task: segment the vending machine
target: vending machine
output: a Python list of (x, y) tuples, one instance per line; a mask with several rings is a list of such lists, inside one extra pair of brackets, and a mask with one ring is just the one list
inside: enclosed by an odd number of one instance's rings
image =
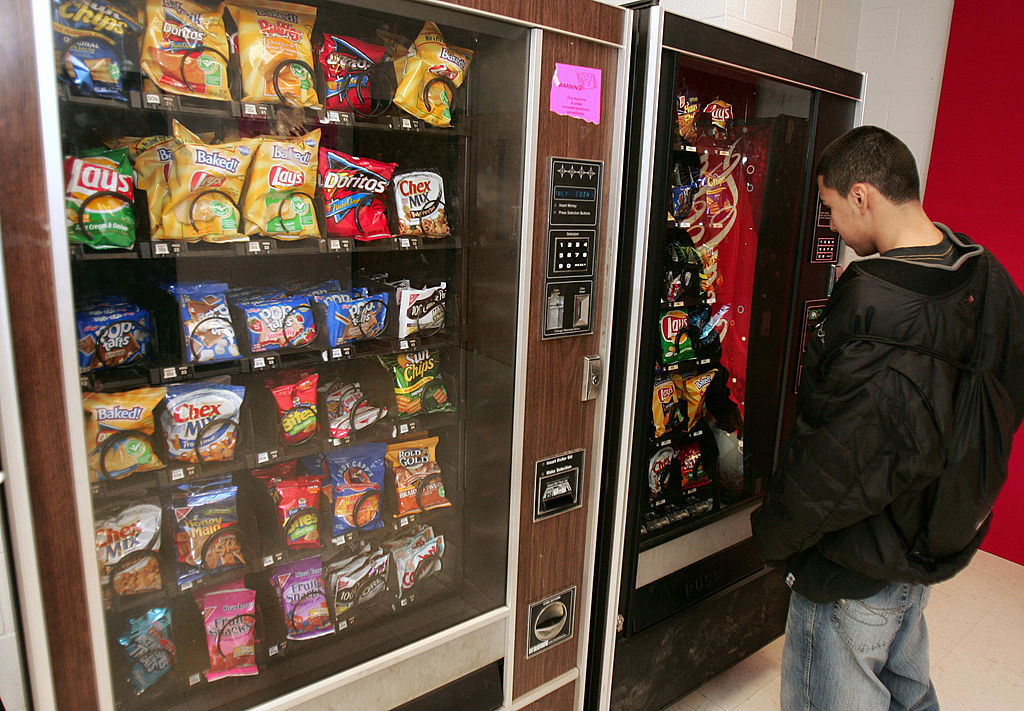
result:
[(611, 365), (619, 375), (611, 386), (606, 444), (598, 586), (589, 694), (594, 708), (660, 709), (782, 633), (789, 594), (780, 576), (764, 568), (753, 549), (749, 515), (758, 504), (792, 414), (804, 332), (828, 293), (839, 256), (839, 243), (817, 198), (813, 164), (823, 146), (852, 126), (862, 78), (858, 74), (668, 13), (655, 2), (633, 5), (634, 38), (626, 185), (615, 299), (616, 322)]
[(378, 0), (36, 0), (30, 4), (3, 0), (0, 15), (13, 31), (0, 48), (0, 89), (6, 109), (0, 144), (10, 170), (0, 182), (3, 252), (11, 328), (10, 408), (16, 413), (24, 465), (16, 474), (32, 517), (9, 515), (25, 565), (23, 614), (30, 693), (37, 708), (90, 709), (568, 709), (583, 708), (605, 409), (603, 363), (607, 360), (622, 175), (629, 32), (623, 9), (587, 0), (560, 3)]

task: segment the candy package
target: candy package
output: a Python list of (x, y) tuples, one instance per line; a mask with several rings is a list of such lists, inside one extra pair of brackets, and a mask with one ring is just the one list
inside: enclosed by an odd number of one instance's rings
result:
[(327, 477), (324, 481), (324, 490), (329, 499), (333, 515), (332, 536), (339, 536), (354, 531), (369, 531), (383, 527), (381, 516), (381, 495), (386, 472), (385, 458), (387, 447), (384, 443), (369, 443), (327, 452), (321, 463)]
[(399, 417), (406, 418), (421, 414), (454, 411), (454, 407), (450, 401), (441, 375), (437, 350), (428, 349), (423, 351), (378, 357), (381, 364), (392, 373)]
[(447, 291), (445, 282), (441, 282), (438, 286), (419, 288), (402, 287), (397, 290), (398, 333), (399, 339), (415, 334), (429, 335), (443, 328), (445, 324)]
[(376, 405), (369, 402), (361, 389), (359, 383), (347, 383), (340, 380), (336, 380), (327, 385), (325, 399), (326, 410), (330, 439), (346, 439), (354, 432), (369, 426), (386, 416), (388, 411), (386, 405)]
[(123, 84), (127, 45), (141, 29), (133, 12), (122, 8), (121, 4), (104, 0), (52, 0), (54, 40), (58, 80), (71, 86), (80, 95), (108, 98), (126, 102), (128, 97)]
[(223, 479), (192, 487), (182, 486), (171, 495), (171, 506), (176, 533), (176, 555), (179, 566), (178, 584), (183, 585), (197, 580), (212, 571), (246, 565), (241, 529), (238, 525), (237, 500), (237, 486), (231, 484), (229, 479)]
[(238, 28), (238, 50), (244, 95), (241, 101), (253, 103), (278, 103), (299, 107), (320, 107), (314, 82), (311, 38), (317, 10), (313, 7), (271, 0), (259, 0), (254, 6), (228, 3), (227, 7)]
[(84, 152), (78, 157), (68, 157), (65, 161), (66, 186), (65, 199), (65, 214), (69, 240), (73, 243), (81, 243), (97, 249), (132, 248), (135, 240), (134, 185), (133, 172), (127, 149), (122, 148), (113, 150), (102, 149)]
[(125, 505), (116, 505), (109, 509), (97, 512), (95, 524), (95, 546), (104, 592), (119, 597), (161, 590), (161, 579), (159, 552), (162, 513), (160, 507), (150, 502)]
[(319, 431), (317, 404), (317, 389), (318, 375), (314, 373), (299, 373), (280, 376), (286, 381), (270, 388), (277, 407), (282, 437), (285, 445), (296, 445), (307, 441)]
[(213, 589), (197, 597), (196, 601), (204, 621), (210, 668), (206, 675), (207, 681), (212, 682), (222, 678), (240, 676), (253, 676), (258, 674), (255, 657), (255, 635), (256, 619), (255, 591), (242, 587), (238, 584), (233, 584), (227, 589)]
[(326, 577), (328, 596), (339, 630), (353, 624), (359, 609), (375, 601), (380, 601), (385, 597), (390, 567), (390, 555), (380, 548), (333, 561), (327, 567)]
[(151, 438), (155, 431), (154, 408), (165, 398), (166, 388), (142, 388), (119, 393), (86, 393), (83, 397), (83, 409), (90, 416), (85, 425), (90, 482), (105, 481), (125, 478), (133, 473), (161, 469), (164, 465), (154, 452)]
[(327, 347), (335, 347), (349, 343), (367, 340), (380, 336), (386, 328), (389, 318), (389, 306), (390, 296), (387, 291), (369, 296), (364, 290), (363, 295), (343, 294), (326, 294), (315, 299), (324, 306), (324, 319), (327, 325)]
[(266, 138), (260, 143), (251, 164), (248, 183), (242, 205), (246, 224), (245, 235), (266, 235), (282, 240), (290, 240), (320, 237), (316, 216), (314, 196), (317, 182), (320, 129), (316, 129), (302, 136), (288, 139)]
[(362, 240), (374, 240), (390, 236), (388, 225), (384, 196), (391, 183), (397, 164), (356, 157), (321, 146), (318, 170), (319, 170), (325, 206), (326, 231), (329, 236), (352, 237)]
[(125, 654), (128, 671), (128, 679), (132, 685), (133, 694), (140, 695), (151, 687), (169, 671), (177, 660), (176, 650), (171, 638), (171, 614), (168, 607), (156, 607), (148, 610), (138, 617), (130, 616), (126, 622), (126, 633), (117, 639)]
[(292, 549), (319, 548), (321, 544), (319, 530), (319, 506), (321, 490), (321, 477), (311, 475), (279, 480), (274, 486), (278, 517), (284, 536), (285, 547)]
[(141, 66), (146, 75), (162, 90), (181, 95), (227, 101), (231, 100), (228, 78), (228, 63), (229, 45), (223, 18), (224, 4), (201, 4), (192, 0), (146, 0), (146, 27), (141, 50)]
[(311, 639), (333, 633), (334, 629), (331, 623), (323, 578), (323, 571), (320, 556), (313, 556), (300, 561), (281, 563), (274, 568), (269, 580), (279, 596), (283, 609), (288, 639), (295, 640)]
[(240, 356), (226, 296), (228, 285), (221, 283), (180, 283), (166, 285), (165, 289), (176, 298), (182, 322), (185, 356), (188, 363), (197, 363), (236, 359)]
[(79, 368), (83, 373), (113, 367), (133, 364), (143, 359), (149, 353), (152, 328), (152, 321), (148, 311), (125, 301), (117, 301), (78, 311), (76, 315), (76, 326), (78, 342)]
[(228, 461), (234, 459), (238, 435), (240, 411), (245, 392), (245, 387), (212, 383), (195, 382), (168, 386), (166, 406), (161, 419), (166, 438), (168, 455), (176, 460), (195, 463), (199, 462)]
[(451, 107), (456, 90), (463, 82), (473, 55), (472, 51), (447, 45), (437, 25), (428, 21), (414, 42), (408, 58), (404, 59), (394, 103), (410, 114), (433, 125), (442, 127), (451, 125)]
[(391, 444), (387, 446), (386, 456), (394, 476), (398, 501), (398, 510), (395, 517), (451, 506), (451, 502), (446, 498), (441, 469), (437, 461), (436, 450), (439, 438), (434, 437)]
[(450, 234), (446, 211), (443, 179), (436, 173), (429, 171), (417, 171), (404, 173), (394, 176), (396, 208), (400, 234), (416, 234), (431, 237), (442, 237)]
[(313, 311), (308, 298), (303, 295), (276, 295), (274, 296), (254, 296), (244, 300), (235, 301), (234, 305), (238, 308), (245, 321), (249, 336), (249, 350), (253, 353), (289, 348), (306, 346), (315, 340), (317, 333)]
[(395, 565), (401, 597), (406, 597), (416, 584), (441, 570), (443, 565), (443, 555), (445, 547), (444, 536), (435, 536), (431, 526), (417, 524), (409, 527), (408, 532), (385, 543), (385, 548), (390, 551)]
[(319, 60), (324, 73), (325, 85), (325, 108), (353, 113), (360, 117), (374, 114), (375, 108), (372, 80), (378, 81), (383, 75), (374, 75), (373, 70), (376, 65), (384, 60), (388, 50), (383, 46), (348, 37), (325, 34), (319, 53)]

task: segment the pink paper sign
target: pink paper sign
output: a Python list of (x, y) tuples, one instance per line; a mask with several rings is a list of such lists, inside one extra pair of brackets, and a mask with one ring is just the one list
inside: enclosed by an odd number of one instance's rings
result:
[(552, 79), (550, 97), (550, 110), (556, 114), (578, 118), (596, 125), (600, 124), (602, 74), (601, 69), (557, 63)]

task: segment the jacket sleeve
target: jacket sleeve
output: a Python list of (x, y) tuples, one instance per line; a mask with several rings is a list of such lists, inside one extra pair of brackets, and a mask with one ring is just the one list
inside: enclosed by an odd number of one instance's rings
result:
[(886, 365), (890, 349), (864, 343), (847, 346), (830, 364), (827, 373), (810, 384), (810, 393), (801, 393), (798, 419), (781, 455), (779, 465), (768, 486), (763, 505), (751, 515), (756, 550), (767, 563), (781, 566), (790, 556), (813, 547), (825, 534), (840, 530), (881, 511), (903, 491), (912, 486), (923, 486), (916, 475), (906, 473), (899, 460), (909, 447), (926, 455), (936, 443), (937, 432), (917, 390), (909, 380)]

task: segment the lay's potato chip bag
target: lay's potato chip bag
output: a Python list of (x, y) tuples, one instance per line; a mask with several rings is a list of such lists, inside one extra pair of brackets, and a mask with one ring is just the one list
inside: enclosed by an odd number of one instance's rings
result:
[(224, 4), (208, 6), (189, 0), (146, 0), (146, 26), (141, 55), (141, 64), (144, 72), (160, 89), (181, 95), (227, 101), (231, 100), (228, 78), (229, 45), (223, 18)]
[(469, 50), (448, 46), (436, 24), (432, 22), (427, 22), (414, 42), (409, 58), (398, 60), (405, 65), (394, 100), (396, 105), (416, 117), (436, 126), (442, 127), (451, 125), (451, 107), (455, 91), (464, 81), (473, 52)]
[(83, 152), (79, 157), (68, 157), (65, 161), (66, 184), (65, 211), (69, 240), (73, 243), (82, 243), (98, 249), (132, 248), (135, 239), (134, 184), (131, 164), (126, 147), (113, 150), (102, 149)]
[(159, 469), (164, 466), (153, 450), (151, 438), (154, 433), (154, 409), (165, 397), (167, 388), (142, 388), (120, 393), (86, 393), (83, 398), (83, 407), (89, 418), (86, 423), (86, 436), (89, 474), (91, 482), (121, 479), (134, 473)]
[(242, 233), (239, 203), (248, 168), (261, 139), (254, 138), (213, 145), (203, 143), (175, 120), (174, 132), (176, 136), (193, 136), (184, 138), (182, 144), (174, 149), (168, 176), (169, 197), (162, 215), (163, 239), (170, 240), (221, 242), (244, 241), (248, 238)]
[(262, 234), (285, 240), (320, 237), (316, 216), (314, 197), (317, 177), (320, 129), (316, 129), (305, 135), (295, 138), (264, 138), (257, 149), (250, 171), (250, 179), (243, 202), (243, 211), (246, 222), (245, 235)]
[(179, 145), (179, 141), (173, 137), (161, 136), (151, 145), (140, 153), (135, 163), (135, 168), (138, 187), (146, 192), (150, 222), (150, 240), (163, 240), (162, 216), (169, 194), (167, 180), (174, 149)]
[(244, 95), (241, 101), (253, 103), (278, 103), (300, 107), (320, 107), (314, 81), (311, 37), (316, 17), (316, 8), (271, 0), (261, 0), (254, 6), (229, 3), (228, 9), (237, 24), (239, 33), (238, 43)]

